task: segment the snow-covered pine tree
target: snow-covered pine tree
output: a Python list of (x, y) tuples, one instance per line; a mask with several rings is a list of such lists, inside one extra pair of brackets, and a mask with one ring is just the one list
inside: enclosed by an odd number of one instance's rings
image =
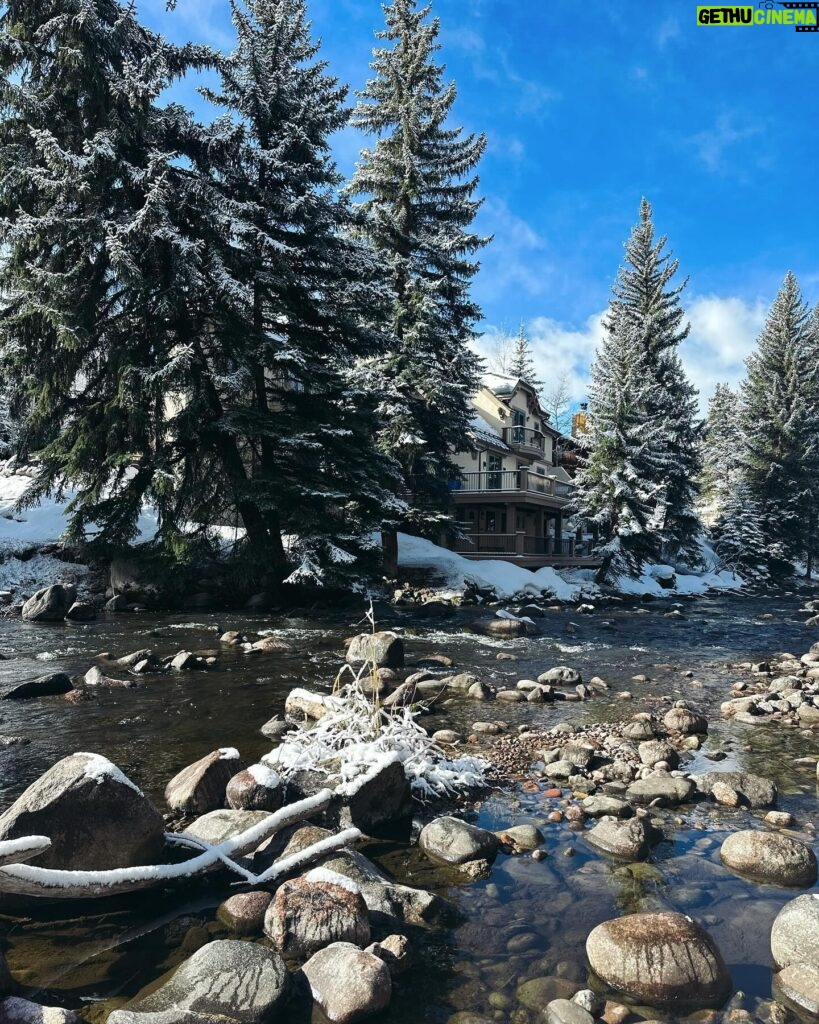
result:
[(0, 15), (0, 345), (9, 379), (14, 381), (13, 406), (25, 413), (22, 429), (28, 450), (39, 450), (41, 470), (30, 500), (69, 481), (79, 490), (71, 507), (71, 532), (81, 536), (90, 522), (97, 524), (104, 539), (121, 543), (134, 535), (141, 506), (170, 455), (164, 424), (166, 392), (163, 380), (148, 381), (143, 373), (154, 369), (157, 355), (182, 341), (177, 329), (186, 307), (188, 278), (177, 270), (191, 265), (190, 252), (173, 227), (167, 204), (177, 154), (165, 144), (173, 116), (155, 106), (155, 98), (176, 76), (210, 61), (210, 53), (198, 47), (173, 47), (138, 24), (131, 5), (109, 0), (8, 0)]
[(700, 504), (703, 521), (709, 526), (721, 518), (723, 504), (733, 490), (741, 471), (742, 449), (741, 406), (739, 394), (726, 384), (719, 382), (709, 403), (703, 442), (703, 461)]
[(469, 230), (481, 201), (475, 198), (478, 179), (474, 172), (485, 148), (485, 137), (465, 133), (448, 123), (456, 97), (456, 85), (443, 83), (444, 68), (435, 62), (440, 22), (429, 18), (430, 6), (418, 9), (415, 0), (395, 0), (385, 7), (386, 28), (376, 34), (386, 44), (374, 51), (373, 77), (360, 94), (352, 123), (376, 140), (362, 152), (349, 191), (359, 197), (364, 231), (382, 260), (395, 297), (389, 326), (394, 340), (392, 352), (368, 363), (367, 382), (380, 399), (379, 446), (400, 462), (407, 488), (414, 496), (416, 524), (429, 528), (446, 521), (450, 502), (448, 483), (457, 473), (451, 454), (464, 445), (481, 363), (468, 346), (481, 312), (470, 296), (470, 282), (479, 267), (473, 256), (488, 241)]
[(724, 566), (736, 571), (750, 581), (761, 582), (769, 577), (769, 558), (762, 526), (762, 514), (760, 505), (754, 498), (748, 485), (741, 475), (735, 474), (722, 489), (717, 517), (711, 528), (711, 535), (715, 552)]
[(776, 570), (808, 557), (815, 549), (815, 525), (819, 503), (819, 453), (816, 442), (819, 432), (819, 367), (815, 320), (810, 314), (794, 275), (789, 271), (772, 306), (760, 336), (756, 350), (747, 361), (747, 376), (743, 384), (744, 471), (751, 494), (761, 508), (763, 530), (769, 554)]
[(652, 382), (642, 334), (615, 305), (605, 322), (606, 332), (591, 369), (587, 431), (577, 439), (581, 446), (580, 469), (576, 481), (575, 513), (590, 526), (598, 538), (597, 552), (603, 560), (596, 579), (603, 584), (611, 575), (638, 575), (644, 562), (659, 559), (662, 544), (656, 510), (664, 506), (661, 466), (656, 457), (662, 427), (648, 412)]
[[(373, 446), (374, 408), (349, 367), (383, 349), (385, 336), (370, 325), (386, 318), (387, 308), (378, 265), (370, 248), (351, 236), (352, 215), (348, 202), (338, 197), (339, 176), (328, 152), (330, 136), (346, 124), (345, 90), (327, 71), (309, 31), (303, 0), (252, 0), (231, 5), (239, 45), (221, 66), (221, 85), (205, 94), (225, 114), (207, 128), (188, 121), (185, 147), (192, 164), (185, 206), (195, 211), (190, 228), (203, 252), (201, 302), (209, 328), (192, 337), (186, 406), (173, 423), (181, 444), (198, 453), (176, 482), (179, 511), (198, 523), (207, 519), (209, 504), (222, 489), (238, 508), (255, 557), (264, 559), (279, 580), (287, 574), (288, 560), (300, 566), (294, 579), (328, 582), (349, 571), (380, 525), (403, 509), (390, 486), (398, 486), (397, 467)], [(285, 553), (284, 535), (297, 539), (295, 548)], [(209, 486), (202, 490), (203, 465)]]
[(689, 332), (680, 303), (680, 297), (686, 282), (676, 286), (673, 281), (678, 269), (678, 261), (665, 251), (667, 239), (661, 236), (655, 243), (651, 206), (644, 197), (641, 203), (639, 220), (625, 246), (625, 265), (621, 267), (613, 289), (612, 311), (623, 317), (638, 339), (645, 353), (647, 418), (657, 429), (652, 460), (658, 474), (646, 481), (658, 497), (653, 519), (658, 524), (664, 558), (698, 558), (696, 540), (701, 528), (695, 506), (698, 490), (701, 454), (701, 425), (698, 417), (696, 392), (687, 379), (677, 349)]
[(530, 343), (524, 326), (521, 322), (514, 342), (509, 363), (509, 374), (525, 381), (540, 395), (544, 386), (538, 375), (535, 365)]

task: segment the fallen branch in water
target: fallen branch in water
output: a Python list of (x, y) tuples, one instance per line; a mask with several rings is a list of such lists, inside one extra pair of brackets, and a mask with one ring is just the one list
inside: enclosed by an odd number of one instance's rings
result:
[(16, 863), (0, 868), (0, 892), (41, 898), (74, 899), (105, 897), (162, 887), (175, 882), (187, 881), (223, 866), (240, 874), (246, 884), (263, 884), (357, 839), (360, 833), (354, 828), (311, 845), (299, 853), (277, 862), (258, 877), (236, 863), (234, 859), (254, 852), (261, 844), (285, 828), (325, 811), (334, 796), (330, 790), (323, 790), (315, 795), (282, 808), (243, 832), (213, 847), (190, 838), (175, 835), (171, 841), (203, 849), (199, 855), (177, 864), (152, 865), (94, 871), (47, 869), (18, 862), (26, 855), (31, 856), (46, 849), (50, 843), (43, 837), (28, 837), (10, 842), (16, 844)]

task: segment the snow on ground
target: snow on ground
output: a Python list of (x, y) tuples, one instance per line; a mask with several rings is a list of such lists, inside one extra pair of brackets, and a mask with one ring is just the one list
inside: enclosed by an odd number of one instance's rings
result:
[[(473, 561), (424, 539), (399, 533), (398, 566), (434, 569), (442, 578), (443, 586), (454, 591), (462, 590), (466, 582), (493, 589), (501, 600), (523, 594), (539, 597), (542, 591), (549, 591), (556, 600), (575, 601), (593, 596), (598, 590), (593, 581), (595, 571), (576, 569), (557, 570), (548, 567), (533, 571), (503, 560)], [(734, 590), (742, 587), (743, 579), (731, 572), (712, 569), (699, 574), (688, 572), (684, 574), (667, 565), (650, 566), (638, 580), (622, 576), (613, 588), (624, 595), (641, 596), (699, 595), (714, 590)], [(662, 587), (660, 580), (670, 581), (673, 577), (674, 587)]]

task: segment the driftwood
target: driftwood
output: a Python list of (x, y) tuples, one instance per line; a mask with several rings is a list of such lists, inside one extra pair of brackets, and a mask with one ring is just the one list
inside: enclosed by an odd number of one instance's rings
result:
[(33, 858), (49, 849), (52, 844), (50, 838), (43, 836), (31, 836), (10, 840), (0, 841), (0, 866), (11, 864), (18, 864)]
[[(13, 846), (0, 870), (0, 892), (31, 897), (57, 899), (82, 899), (104, 897), (164, 887), (177, 882), (188, 881), (224, 866), (242, 876), (245, 883), (258, 884), (268, 882), (321, 856), (355, 841), (362, 834), (356, 829), (350, 829), (311, 845), (296, 855), (280, 860), (258, 876), (235, 862), (235, 858), (251, 854), (264, 842), (283, 829), (325, 811), (334, 795), (331, 790), (323, 790), (313, 796), (285, 807), (241, 833), (215, 846), (175, 834), (167, 836), (172, 842), (202, 850), (198, 855), (177, 864), (141, 866), (98, 871), (78, 871), (41, 868), (20, 862), (44, 851), (51, 842), (44, 837), (31, 837), (0, 844), (0, 859), (4, 856), (4, 847)], [(9, 857), (14, 857), (14, 864), (9, 864)]]

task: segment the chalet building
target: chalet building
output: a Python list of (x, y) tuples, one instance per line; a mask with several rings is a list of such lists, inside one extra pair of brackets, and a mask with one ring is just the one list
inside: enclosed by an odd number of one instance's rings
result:
[(451, 482), (456, 515), (465, 537), (454, 541), (456, 551), (473, 558), (503, 558), (531, 568), (547, 565), (593, 565), (587, 554), (586, 540), (568, 530), (568, 509), (573, 491), (572, 477), (560, 462), (560, 432), (550, 424), (549, 416), (541, 406), (536, 391), (523, 380), (489, 372), (473, 400), (474, 414), (469, 433), (468, 448), (455, 457), (461, 476)]

